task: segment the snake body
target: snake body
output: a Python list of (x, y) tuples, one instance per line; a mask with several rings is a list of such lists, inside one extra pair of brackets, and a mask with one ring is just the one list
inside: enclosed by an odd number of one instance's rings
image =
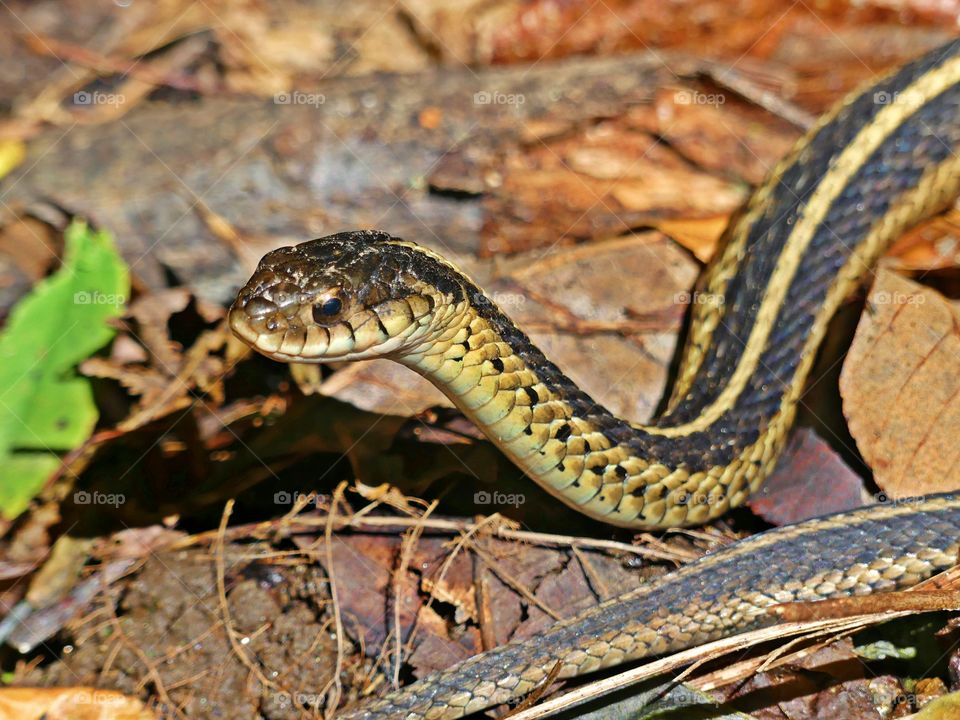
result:
[[(892, 240), (910, 226), (947, 205), (960, 191), (960, 41), (954, 41), (916, 60), (843, 101), (813, 127), (756, 192), (729, 229), (700, 289), (678, 377), (667, 411), (649, 425), (632, 425), (598, 405), (557, 367), (453, 264), (425, 248), (374, 230), (344, 233), (269, 252), (238, 297), (228, 316), (234, 332), (262, 354), (283, 361), (318, 362), (389, 356), (429, 378), (524, 472), (558, 498), (586, 514), (620, 526), (651, 529), (701, 523), (739, 504), (771, 473), (786, 439), (803, 386), (832, 315)], [(519, 697), (544, 679), (559, 659), (563, 678), (772, 623), (766, 608), (779, 601), (818, 599), (906, 587), (955, 562), (960, 534), (960, 496), (950, 495), (898, 506), (882, 505), (760, 534), (681, 569), (657, 584), (603, 604), (578, 618), (560, 623), (534, 643), (511, 643), (420, 681), (357, 712), (364, 718), (452, 718)]]

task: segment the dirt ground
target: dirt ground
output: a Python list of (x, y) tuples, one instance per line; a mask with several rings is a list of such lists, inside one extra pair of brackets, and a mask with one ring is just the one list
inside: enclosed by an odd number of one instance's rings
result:
[[(320, 577), (305, 565), (285, 566), (253, 558), (269, 548), (228, 547), (224, 557), (226, 596), (233, 633), (226, 632), (215, 564), (206, 550), (190, 549), (151, 557), (136, 575), (112, 588), (99, 607), (73, 627), (73, 647), (58, 660), (27, 675), (23, 682), (49, 686), (93, 685), (116, 688), (132, 695), (156, 694), (167, 707), (164, 714), (172, 717), (171, 706), (188, 717), (207, 718), (290, 720), (304, 717), (304, 711), (322, 703), (323, 693), (331, 688), (336, 659), (336, 640), (331, 631), (328, 597)], [(251, 658), (261, 670), (250, 672)], [(109, 598), (117, 602), (116, 613), (109, 606)]]

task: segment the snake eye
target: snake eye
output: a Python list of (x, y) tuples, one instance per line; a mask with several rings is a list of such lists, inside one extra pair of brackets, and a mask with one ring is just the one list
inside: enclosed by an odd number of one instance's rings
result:
[(343, 309), (343, 303), (338, 297), (329, 297), (321, 303), (313, 306), (312, 311), (313, 319), (317, 322), (323, 322), (327, 321), (338, 314)]

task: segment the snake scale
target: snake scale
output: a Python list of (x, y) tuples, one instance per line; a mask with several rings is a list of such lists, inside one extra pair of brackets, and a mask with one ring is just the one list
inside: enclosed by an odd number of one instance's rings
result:
[[(699, 287), (707, 301), (696, 303), (668, 410), (648, 425), (630, 424), (596, 403), (541, 352), (475, 284), (443, 256), (378, 231), (345, 232), (267, 253), (229, 312), (232, 330), (261, 354), (287, 362), (327, 362), (388, 356), (430, 379), (526, 474), (563, 502), (592, 517), (623, 527), (654, 529), (702, 523), (741, 503), (774, 469), (828, 321), (893, 239), (918, 221), (947, 206), (960, 191), (960, 41), (952, 41), (849, 96), (813, 127), (756, 191), (729, 228)], [(814, 600), (906, 588), (954, 564), (960, 547), (960, 494), (947, 494), (900, 504), (883, 504), (768, 531), (704, 557), (655, 582), (557, 624), (532, 641), (507, 643), (348, 712), (350, 718), (452, 719), (522, 697), (545, 680), (558, 663), (561, 678), (691, 646), (773, 623), (770, 605), (791, 600)]]

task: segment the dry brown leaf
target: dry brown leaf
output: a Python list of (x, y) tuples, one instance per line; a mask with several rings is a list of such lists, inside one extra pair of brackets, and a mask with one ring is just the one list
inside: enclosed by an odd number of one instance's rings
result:
[(42, 607), (53, 604), (68, 593), (77, 581), (81, 570), (89, 555), (92, 541), (87, 539), (76, 539), (68, 535), (63, 535), (53, 545), (50, 555), (31, 580), (27, 596), (28, 601), (35, 607)]
[(533, 591), (544, 576), (561, 571), (565, 559), (556, 550), (534, 547), (513, 546), (513, 553), (509, 545), (498, 542), (489, 542), (484, 545), (496, 566), (485, 563), (479, 574), (484, 589), (479, 609), (482, 628), (486, 639), (494, 645), (507, 643), (524, 620), (526, 601), (508, 582), (507, 577), (520, 587)]
[(423, 677), (436, 670), (442, 670), (483, 651), (478, 630), (474, 627), (466, 628), (457, 640), (452, 639), (448, 630), (447, 621), (431, 608), (425, 606), (420, 613), (418, 624), (423, 634), (422, 640), (416, 643), (416, 648), (406, 660), (414, 670), (415, 677)]
[(850, 431), (881, 489), (894, 498), (960, 489), (960, 445), (955, 441), (960, 433), (960, 309), (935, 291), (904, 278), (881, 266), (867, 301), (867, 309), (862, 318), (841, 374), (840, 388)]
[(893, 245), (888, 254), (892, 265), (905, 270), (926, 271), (960, 267), (960, 210), (955, 208), (949, 212), (923, 223), (906, 234)]
[(441, 544), (436, 538), (427, 538), (417, 549), (411, 565), (420, 569), (422, 589), (427, 592), (436, 600), (455, 607), (455, 622), (462, 623), (468, 620), (476, 621), (478, 616), (473, 571), (473, 562), (467, 549), (460, 549), (453, 558), (449, 560), (451, 548), (457, 546), (449, 543)]
[(106, 378), (115, 380), (127, 389), (131, 394), (143, 397), (150, 403), (151, 399), (157, 397), (166, 389), (170, 382), (170, 378), (153, 367), (147, 367), (100, 357), (92, 357), (80, 364), (81, 373), (89, 377)]
[(243, 92), (252, 92), (266, 95), (284, 92), (290, 88), (292, 76), (295, 72), (309, 70), (320, 72), (334, 60), (335, 42), (328, 23), (324, 23), (307, 5), (285, 4), (285, 12), (273, 13), (269, 6), (250, 2), (227, 3), (218, 13), (210, 11), (222, 46), (223, 58), (228, 67), (227, 80), (232, 89)]
[(759, 492), (754, 493), (747, 502), (752, 511), (774, 525), (786, 525), (830, 513), (854, 509), (864, 504), (866, 493), (862, 478), (846, 465), (839, 455), (810, 428), (801, 428), (793, 434), (783, 455), (771, 477), (766, 480)]
[(127, 366), (108, 360), (92, 358), (80, 364), (80, 370), (90, 376), (116, 379), (133, 394), (141, 394), (140, 401), (127, 418), (116, 425), (121, 432), (129, 432), (141, 427), (156, 419), (196, 403), (193, 391), (198, 388), (210, 394), (215, 403), (223, 403), (223, 364), (221, 359), (212, 354), (222, 346), (224, 340), (214, 331), (209, 331), (200, 336), (196, 344), (190, 348), (181, 365), (181, 371), (175, 375), (165, 372), (165, 368), (133, 366)]
[(516, 149), (497, 169), (499, 182), (483, 200), (485, 218), (481, 252), (486, 255), (512, 253), (584, 239), (599, 240), (663, 218), (709, 217), (734, 211), (744, 200), (747, 186), (698, 170), (654, 136), (637, 128), (635, 120), (621, 117), (560, 138)]
[(186, 537), (185, 533), (159, 525), (152, 525), (144, 527), (126, 528), (98, 541), (92, 554), (103, 559), (138, 559), (157, 552)]
[(660, 233), (644, 233), (554, 253), (524, 266), (510, 277), (515, 292), (511, 301), (510, 286), (492, 292), (515, 318), (521, 328), (527, 328), (533, 341), (594, 399), (617, 414), (639, 422), (650, 418), (662, 394), (691, 286), (697, 277), (697, 264)]
[(737, 12), (730, 12), (729, 4), (715, 0), (697, 3), (697, 13), (690, 14), (688, 3), (639, 3), (628, 0), (610, 0), (600, 3), (583, 0), (538, 0), (534, 2), (507, 0), (488, 2), (445, 3), (440, 0), (405, 0), (404, 5), (426, 35), (440, 38), (438, 50), (448, 59), (479, 63), (503, 63), (561, 57), (573, 54), (605, 54), (658, 47), (686, 47), (702, 54), (732, 54), (737, 57), (748, 51), (762, 33), (770, 33), (770, 18), (777, 17), (779, 26), (790, 5), (779, 0), (750, 0), (738, 4)]
[(242, 0), (228, 3), (215, 11), (211, 10), (210, 26), (222, 47), (222, 60), (226, 66), (227, 83), (233, 90), (264, 95), (282, 94), (303, 84), (304, 77), (330, 77), (345, 73), (356, 75), (375, 71), (412, 72), (422, 70), (429, 65), (429, 53), (412, 38), (399, 12), (377, 0), (362, 0), (348, 4), (308, 3), (289, 1), (265, 3)]
[(50, 225), (29, 216), (17, 217), (5, 224), (0, 232), (0, 255), (17, 266), (32, 282), (36, 282), (46, 275), (62, 251), (62, 236), (54, 232)]
[(441, 406), (452, 407), (450, 401), (429, 382), (412, 371), (392, 361), (383, 358), (352, 363), (335, 373), (319, 386), (320, 393), (331, 396), (367, 411), (382, 414), (405, 416), (416, 415), (430, 407)]
[[(377, 657), (393, 630), (394, 612), (385, 612), (384, 599), (391, 595), (391, 602), (399, 604), (399, 616), (402, 636), (406, 637), (422, 604), (414, 579), (408, 575), (399, 582), (400, 597), (395, 597), (394, 575), (400, 550), (400, 539), (395, 537), (364, 535), (351, 536), (335, 536), (331, 542), (332, 567), (327, 567), (327, 555), (323, 552), (318, 553), (318, 560), (328, 572), (336, 585), (345, 627), (354, 638), (361, 638), (367, 656)], [(316, 541), (299, 537), (294, 540), (303, 547)]]
[(148, 77), (155, 75), (159, 77), (172, 76), (183, 71), (202, 56), (208, 45), (206, 38), (196, 36), (186, 38), (155, 57), (138, 59), (143, 72), (124, 78), (111, 93), (100, 93), (101, 100), (97, 100), (97, 94), (84, 91), (76, 93), (74, 97), (84, 98), (84, 102), (80, 103), (75, 100), (76, 107), (71, 110), (70, 116), (76, 123), (87, 124), (106, 123), (117, 120), (128, 114), (152, 93), (158, 85)]
[(754, 185), (763, 181), (775, 165), (793, 146), (800, 134), (798, 129), (784, 121), (739, 99), (734, 93), (718, 87), (693, 85), (688, 87), (662, 88), (657, 92), (655, 103), (656, 132), (678, 152), (699, 167), (725, 177), (734, 177)]
[(127, 314), (139, 324), (138, 338), (159, 361), (168, 366), (169, 372), (181, 362), (181, 348), (179, 344), (172, 342), (169, 336), (168, 325), (173, 316), (184, 311), (192, 302), (199, 316), (207, 323), (211, 323), (222, 318), (225, 313), (223, 308), (196, 297), (185, 287), (177, 287), (152, 292), (137, 298), (130, 304)]
[(141, 701), (116, 691), (86, 687), (71, 687), (67, 688), (0, 688), (0, 720), (154, 720), (155, 714), (146, 708)]
[(701, 262), (708, 262), (713, 255), (720, 239), (729, 222), (729, 215), (721, 215), (713, 217), (694, 219), (666, 219), (654, 221), (653, 225), (688, 250)]
[[(572, 617), (596, 605), (598, 601), (592, 590), (588, 579), (579, 563), (571, 562), (560, 570), (543, 578), (536, 590), (536, 596), (550, 607), (556, 609), (565, 617)], [(532, 606), (528, 608), (528, 617), (518, 627), (513, 635), (513, 639), (525, 639), (539, 635), (553, 625), (554, 620), (537, 607)]]
[(922, 19), (937, 22), (951, 22), (956, 23), (960, 18), (960, 3), (955, 0), (858, 0), (854, 3), (849, 0), (833, 0), (831, 4), (847, 7), (851, 5), (855, 6), (888, 10), (898, 13), (902, 17), (907, 14), (917, 16)]
[[(944, 40), (960, 14), (955, 0), (872, 0), (865, 2), (830, 0), (814, 3), (796, 3), (785, 0), (742, 0), (734, 6), (724, 0), (692, 2), (643, 3), (632, 0), (524, 0), (473, 0), (451, 3), (440, 0), (404, 0), (404, 10), (418, 36), (425, 37), (441, 59), (473, 65), (531, 62), (574, 55), (611, 55), (669, 48), (700, 57), (720, 58), (723, 64), (741, 66), (770, 60), (784, 78), (778, 95), (798, 97), (807, 109), (821, 111), (876, 72), (914, 57)], [(675, 69), (680, 62), (674, 53), (657, 52), (657, 59)]]

